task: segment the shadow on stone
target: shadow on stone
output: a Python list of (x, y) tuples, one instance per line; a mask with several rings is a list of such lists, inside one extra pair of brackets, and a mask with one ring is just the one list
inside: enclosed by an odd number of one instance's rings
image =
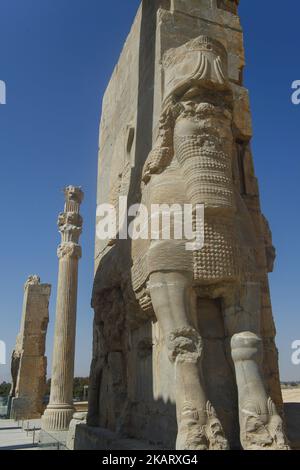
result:
[(287, 431), (288, 438), (290, 442), (291, 446), (293, 450), (300, 450), (300, 403), (285, 403), (284, 406)]

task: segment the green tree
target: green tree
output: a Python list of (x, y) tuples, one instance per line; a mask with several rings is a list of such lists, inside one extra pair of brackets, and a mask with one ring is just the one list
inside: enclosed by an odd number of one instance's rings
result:
[(2, 382), (2, 384), (0, 384), (0, 396), (4, 397), (9, 395), (10, 390), (11, 388), (11, 384), (6, 382)]
[(76, 377), (74, 378), (73, 389), (73, 394), (74, 398), (76, 398), (82, 400), (83, 396), (84, 388), (85, 385), (89, 385), (89, 378), (87, 377), (84, 378), (80, 377)]
[(45, 394), (46, 396), (50, 396), (51, 383), (51, 379), (48, 379), (46, 383)]
[[(85, 385), (89, 385), (89, 378), (87, 377), (75, 377), (73, 383), (73, 397), (82, 400), (83, 396), (84, 388)], [(48, 396), (50, 395), (51, 383), (51, 379), (48, 379), (46, 383), (46, 388), (45, 395)]]

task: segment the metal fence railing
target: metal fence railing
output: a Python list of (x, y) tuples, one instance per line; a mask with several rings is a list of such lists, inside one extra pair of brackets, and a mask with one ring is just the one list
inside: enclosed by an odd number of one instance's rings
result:
[(8, 397), (0, 397), (0, 418), (2, 419), (7, 417), (8, 409)]
[(39, 440), (37, 444), (39, 449), (44, 450), (60, 450), (58, 451), (64, 450), (68, 450), (66, 446), (66, 442), (64, 440), (54, 436), (42, 430), (39, 435)]
[[(19, 420), (15, 419), (12, 429), (18, 429), (21, 431), (25, 432), (27, 437), (32, 437), (32, 443), (30, 443), (30, 447), (36, 447), (41, 450), (69, 450), (66, 445), (66, 439), (67, 433), (56, 433), (55, 435), (47, 433), (47, 432), (41, 429), (41, 419), (32, 420), (28, 419)], [(8, 397), (0, 397), (0, 419), (6, 419), (8, 413), (9, 401)], [(12, 427), (8, 423), (7, 430), (8, 430)]]

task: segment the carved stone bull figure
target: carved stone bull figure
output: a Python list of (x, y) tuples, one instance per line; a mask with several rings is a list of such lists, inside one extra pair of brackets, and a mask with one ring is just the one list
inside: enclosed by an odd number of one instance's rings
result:
[[(124, 435), (173, 446), (176, 428), (173, 406), (175, 397), (178, 429), (176, 449), (225, 449), (240, 446), (235, 432), (238, 427), (236, 408), (238, 403), (241, 445), (245, 449), (288, 449), (283, 427), (274, 332), (266, 273), (272, 269), (275, 254), (268, 225), (261, 213), (258, 192), (248, 140), (241, 142), (240, 132), (237, 128), (234, 86), (228, 77), (228, 56), (223, 44), (206, 36), (200, 36), (177, 48), (168, 50), (162, 62), (162, 87), (164, 95), (159, 122), (155, 130), (156, 140), (147, 158), (142, 153), (149, 145), (136, 148), (136, 167), (125, 166), (109, 193), (110, 200), (117, 201), (120, 195), (127, 195), (130, 204), (140, 202), (150, 210), (153, 205), (204, 205), (204, 248), (187, 250), (185, 238), (148, 237), (130, 240), (115, 239), (99, 251), (96, 270), (92, 303), (95, 310), (94, 331), (94, 346), (89, 395), (88, 425), (106, 428)], [(218, 370), (217, 393), (212, 390)], [(157, 385), (158, 393), (144, 389)], [(165, 427), (169, 429), (170, 439), (163, 435)], [(138, 138), (143, 138), (144, 121)], [(159, 331), (159, 343), (153, 332)], [(211, 357), (212, 351), (217, 351), (216, 357)], [(234, 2), (221, 2), (229, 6)], [(199, 228), (194, 219), (196, 233)], [(267, 356), (263, 365), (263, 352)], [(135, 189), (141, 184), (140, 193)], [(146, 161), (142, 170), (140, 163)], [(117, 145), (114, 154), (119, 154)]]
[(282, 420), (266, 390), (261, 371), (262, 352), (261, 329), (261, 284), (264, 274), (258, 265), (256, 254), (258, 242), (250, 214), (241, 196), (235, 171), (236, 143), (233, 122), (233, 96), (227, 74), (227, 52), (220, 42), (205, 36), (201, 36), (180, 47), (169, 51), (164, 59), (165, 96), (159, 125), (157, 141), (146, 162), (143, 173), (142, 202), (147, 205), (169, 203), (205, 204), (205, 245), (201, 250), (187, 251), (185, 247), (186, 240), (137, 240), (132, 242), (132, 271), (133, 287), (143, 309), (152, 306), (168, 346), (169, 358), (175, 365), (176, 401), (178, 429), (177, 449), (228, 449), (228, 443), (217, 415), (207, 396), (201, 371), (201, 362), (203, 358), (203, 342), (196, 325), (196, 298), (219, 300), (226, 336), (230, 339), (231, 355), (234, 365), (238, 393), (241, 443), (244, 449), (287, 449)]

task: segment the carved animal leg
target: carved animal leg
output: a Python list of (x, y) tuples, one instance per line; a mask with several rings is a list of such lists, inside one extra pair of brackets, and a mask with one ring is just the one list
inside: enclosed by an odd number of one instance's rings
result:
[(271, 398), (267, 394), (261, 372), (261, 364), (263, 357), (262, 341), (258, 334), (259, 330), (260, 306), (260, 285), (256, 283), (247, 283), (244, 288), (240, 305), (227, 307), (225, 314), (226, 323), (231, 332), (235, 331), (231, 340), (231, 349), (235, 370), (238, 392), (241, 435), (241, 442), (244, 449), (251, 450), (277, 450), (288, 449), (287, 441), (284, 434), (282, 421)]
[(178, 433), (176, 446), (177, 450), (198, 450), (215, 449), (224, 450), (229, 447), (224, 435), (222, 427), (211, 404), (207, 401), (199, 368), (202, 357), (202, 340), (199, 334), (192, 326), (189, 320), (189, 298), (191, 294), (191, 278), (189, 274), (181, 273), (153, 273), (150, 278), (150, 293), (155, 312), (167, 342), (170, 360), (175, 363), (175, 378)]

